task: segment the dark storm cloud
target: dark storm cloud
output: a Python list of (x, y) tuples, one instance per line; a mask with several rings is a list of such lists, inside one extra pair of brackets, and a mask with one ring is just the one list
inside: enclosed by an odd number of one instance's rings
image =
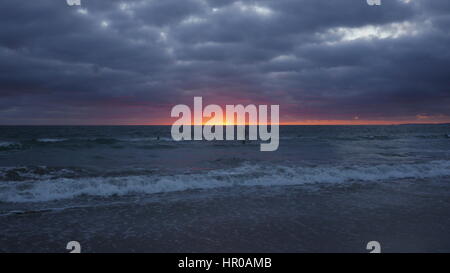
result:
[(285, 120), (322, 119), (332, 120), (360, 118), (366, 120), (400, 120), (410, 121), (418, 116), (449, 120), (450, 112), (450, 49), (450, 3), (446, 0), (400, 0), (382, 1), (382, 7), (369, 7), (364, 0), (270, 0), (249, 1), (213, 0), (115, 1), (82, 0), (82, 7), (70, 7), (63, 1), (46, 0), (42, 1), (3, 1), (0, 11), (0, 124), (31, 123), (120, 123), (159, 122), (168, 118), (171, 105), (191, 102), (194, 95), (204, 96), (208, 103), (269, 103), (280, 104)]

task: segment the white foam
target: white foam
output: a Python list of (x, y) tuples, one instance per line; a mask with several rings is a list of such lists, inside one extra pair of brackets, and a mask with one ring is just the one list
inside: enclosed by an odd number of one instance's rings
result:
[(206, 189), (237, 186), (263, 186), (286, 185), (297, 185), (311, 183), (344, 183), (350, 181), (384, 181), (392, 179), (419, 178), (426, 178), (450, 176), (450, 161), (433, 161), (427, 163), (411, 164), (360, 166), (297, 167), (279, 166), (268, 166), (245, 164), (236, 168), (224, 170), (217, 170), (200, 173), (175, 175), (155, 176), (100, 177), (75, 179), (62, 178), (49, 180), (35, 181), (9, 182), (0, 184), (0, 202), (41, 202), (62, 199), (68, 199), (83, 195), (94, 196), (105, 196), (137, 194), (147, 194), (182, 191), (193, 189)]

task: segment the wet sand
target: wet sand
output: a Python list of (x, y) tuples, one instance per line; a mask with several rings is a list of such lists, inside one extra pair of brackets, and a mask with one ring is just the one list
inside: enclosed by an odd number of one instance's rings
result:
[(76, 208), (1, 216), (0, 235), (0, 252), (68, 252), (65, 248), (68, 241), (75, 240), (81, 242), (82, 252), (367, 252), (366, 243), (373, 240), (381, 242), (382, 252), (450, 252), (450, 186), (449, 181), (437, 179), (433, 181), (408, 180), (373, 183), (355, 183), (344, 185), (317, 186), (243, 187), (191, 191), (151, 195), (131, 200), (123, 199), (124, 203), (109, 203), (108, 199), (100, 200), (95, 207)]

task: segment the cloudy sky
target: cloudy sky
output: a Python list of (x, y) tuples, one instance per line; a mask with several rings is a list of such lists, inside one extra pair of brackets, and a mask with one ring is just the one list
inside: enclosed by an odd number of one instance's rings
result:
[(450, 0), (383, 0), (380, 7), (367, 6), (366, 0), (269, 0), (247, 1), (219, 0), (137, 0), (119, 1), (81, 0), (81, 7), (68, 6), (64, 0), (3, 0), (0, 12), (0, 124), (170, 124), (170, 109), (180, 103), (192, 105), (194, 96), (203, 96), (205, 104), (279, 104), (282, 123), (320, 124), (365, 123), (450, 122)]

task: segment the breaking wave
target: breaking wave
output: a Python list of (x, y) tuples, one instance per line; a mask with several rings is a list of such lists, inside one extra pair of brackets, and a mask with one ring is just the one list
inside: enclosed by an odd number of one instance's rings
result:
[(167, 175), (155, 174), (103, 177), (90, 177), (70, 178), (62, 177), (58, 178), (23, 181), (0, 182), (0, 202), (42, 202), (63, 199), (69, 199), (81, 196), (119, 196), (135, 194), (150, 194), (205, 189), (239, 186), (272, 186), (295, 185), (318, 183), (333, 183), (383, 181), (394, 179), (404, 179), (411, 178), (415, 179), (450, 176), (450, 161), (442, 160), (423, 163), (389, 165), (385, 164), (368, 166), (301, 166), (265, 165), (245, 163), (238, 167), (226, 169), (184, 174)]

